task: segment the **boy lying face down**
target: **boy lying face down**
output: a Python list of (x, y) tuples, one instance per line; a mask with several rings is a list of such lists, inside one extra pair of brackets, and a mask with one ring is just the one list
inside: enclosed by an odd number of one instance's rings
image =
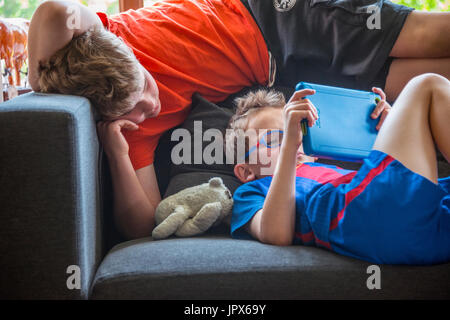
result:
[[(318, 246), (340, 254), (380, 264), (432, 264), (450, 261), (450, 177), (438, 180), (435, 148), (435, 144), (449, 162), (450, 156), (450, 128), (447, 124), (450, 117), (450, 82), (444, 77), (434, 74), (425, 74), (412, 79), (402, 92), (392, 108), (385, 101), (385, 95), (380, 89), (374, 89), (382, 98), (375, 109), (373, 118), (381, 116), (379, 126), (380, 130), (371, 152), (358, 171), (345, 170), (336, 166), (321, 164), (303, 153), (300, 121), (306, 118), (310, 127), (318, 120), (316, 108), (308, 99), (301, 99), (315, 92), (308, 89), (297, 91), (286, 104), (281, 94), (273, 91), (257, 91), (237, 100), (237, 113), (231, 118), (226, 138), (226, 152), (233, 152), (236, 160), (234, 174), (244, 184), (235, 191), (231, 230), (232, 236), (236, 238), (254, 238), (265, 243), (277, 245), (301, 244)], [(255, 133), (253, 138), (248, 134), (243, 156), (238, 156), (238, 141), (249, 132)]]

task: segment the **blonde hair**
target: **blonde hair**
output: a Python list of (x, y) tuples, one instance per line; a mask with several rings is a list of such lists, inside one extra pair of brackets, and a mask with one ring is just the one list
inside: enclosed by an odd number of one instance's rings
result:
[(274, 90), (260, 89), (259, 90), (250, 92), (244, 96), (235, 99), (234, 102), (236, 106), (235, 114), (231, 117), (226, 131), (224, 148), (227, 155), (227, 159), (233, 159), (233, 163), (241, 162), (242, 159), (237, 159), (238, 155), (238, 149), (241, 143), (244, 143), (246, 153), (249, 149), (249, 139), (245, 132), (247, 131), (249, 119), (260, 111), (266, 108), (281, 108), (285, 106), (286, 102), (283, 93)]
[(38, 83), (42, 92), (67, 94), (83, 96), (89, 99), (101, 116), (106, 117), (117, 117), (134, 107), (133, 96), (142, 89), (142, 79), (139, 75), (142, 71), (139, 63), (132, 51), (121, 39), (103, 28), (94, 28), (76, 37), (68, 44), (53, 55), (48, 62), (39, 64)]

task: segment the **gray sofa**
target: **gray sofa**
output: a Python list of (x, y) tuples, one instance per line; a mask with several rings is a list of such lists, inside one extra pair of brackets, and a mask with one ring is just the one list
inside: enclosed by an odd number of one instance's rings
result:
[[(106, 160), (98, 143), (94, 118), (89, 101), (81, 97), (47, 94), (28, 93), (0, 105), (0, 298), (9, 299), (316, 299), (450, 299), (450, 264), (430, 266), (380, 266), (381, 289), (368, 290), (367, 283), (371, 274), (366, 271), (370, 263), (341, 256), (318, 248), (298, 246), (278, 247), (251, 241), (230, 239), (227, 225), (212, 229), (202, 236), (182, 239), (174, 238), (154, 242), (150, 237), (131, 241), (122, 240), (112, 224), (111, 183)], [(69, 266), (79, 266), (79, 288), (69, 286), (75, 275)], [(175, 192), (176, 188), (167, 181), (160, 184), (166, 195)], [(448, 165), (441, 162), (442, 175), (449, 175)], [(217, 172), (204, 173), (204, 181)], [(163, 177), (165, 166), (160, 165), (158, 171)]]

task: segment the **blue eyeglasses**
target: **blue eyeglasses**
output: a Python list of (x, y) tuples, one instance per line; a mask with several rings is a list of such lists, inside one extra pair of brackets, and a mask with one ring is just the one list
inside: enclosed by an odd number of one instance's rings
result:
[(245, 155), (245, 159), (247, 159), (252, 152), (256, 150), (259, 146), (259, 145), (263, 145), (268, 148), (275, 148), (280, 146), (282, 141), (284, 131), (280, 130), (268, 130), (262, 137), (255, 146), (251, 147), (247, 153)]

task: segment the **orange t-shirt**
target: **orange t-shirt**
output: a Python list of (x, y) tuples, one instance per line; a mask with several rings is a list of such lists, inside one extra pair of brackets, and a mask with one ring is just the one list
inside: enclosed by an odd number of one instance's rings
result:
[(269, 76), (269, 53), (263, 37), (257, 25), (243, 4), (238, 0), (169, 0), (156, 3), (152, 6), (108, 16), (102, 12), (97, 12), (105, 28), (121, 38), (133, 51), (136, 57), (155, 79), (160, 92), (161, 110), (157, 117), (147, 119), (139, 125), (139, 131), (122, 131), (130, 147), (129, 155), (135, 170), (153, 163), (155, 150), (159, 139), (164, 132), (182, 123), (190, 112), (191, 98), (194, 92), (198, 92), (211, 102), (219, 102), (246, 86), (257, 84), (267, 84)]

